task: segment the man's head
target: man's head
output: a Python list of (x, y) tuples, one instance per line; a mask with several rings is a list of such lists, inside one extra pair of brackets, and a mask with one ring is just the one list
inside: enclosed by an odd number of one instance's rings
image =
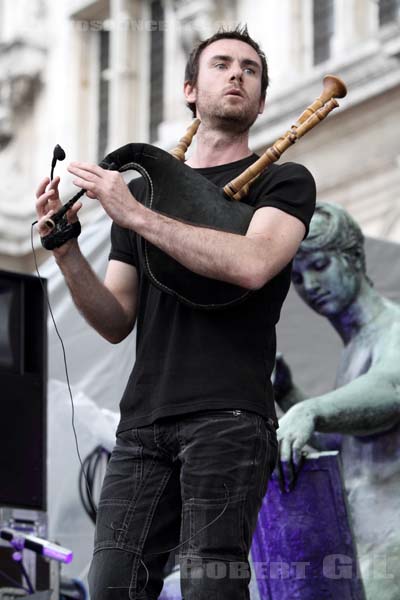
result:
[(333, 316), (342, 312), (354, 301), (358, 294), (362, 279), (367, 279), (364, 248), (364, 237), (358, 225), (344, 209), (337, 205), (324, 203), (317, 205), (315, 213), (311, 221), (309, 234), (301, 245), (293, 263), (292, 280), (299, 294), (306, 303), (319, 313), (326, 316)]
[(198, 45), (192, 52), (187, 63), (185, 73), (185, 93), (187, 104), (195, 116), (238, 132), (247, 130), (263, 110), (268, 82), (268, 69), (265, 56), (258, 45), (249, 35), (246, 27), (228, 31), (220, 31)]

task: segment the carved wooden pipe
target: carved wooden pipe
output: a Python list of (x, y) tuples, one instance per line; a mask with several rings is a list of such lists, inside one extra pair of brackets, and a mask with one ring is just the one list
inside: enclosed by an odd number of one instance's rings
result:
[(224, 187), (224, 191), (227, 196), (235, 200), (239, 200), (246, 196), (253, 181), (272, 163), (278, 160), (283, 152), (293, 144), (302, 136), (318, 124), (335, 108), (339, 106), (335, 98), (343, 98), (347, 93), (347, 89), (343, 81), (338, 77), (331, 75), (326, 75), (323, 79), (323, 89), (321, 95), (309, 106), (305, 109), (296, 122), (289, 130), (261, 155), (261, 157), (240, 175), (231, 181)]

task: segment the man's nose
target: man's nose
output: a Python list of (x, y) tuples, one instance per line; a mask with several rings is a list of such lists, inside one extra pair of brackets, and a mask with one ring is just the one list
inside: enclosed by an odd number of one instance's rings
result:
[(234, 80), (242, 81), (243, 75), (243, 71), (240, 65), (237, 65), (233, 64), (231, 68), (230, 79), (231, 81)]

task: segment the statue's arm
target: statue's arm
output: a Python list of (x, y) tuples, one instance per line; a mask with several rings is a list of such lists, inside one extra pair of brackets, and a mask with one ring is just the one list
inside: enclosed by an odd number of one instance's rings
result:
[(315, 430), (321, 432), (336, 432), (357, 435), (366, 435), (381, 432), (387, 430), (400, 421), (400, 381), (397, 373), (392, 373), (380, 368), (376, 368), (369, 371), (340, 388), (326, 394), (306, 400), (304, 408), (308, 409), (314, 420)]
[(277, 431), (281, 461), (293, 461), (297, 465), (302, 448), (312, 439), (314, 432), (360, 435), (368, 435), (388, 430), (400, 421), (400, 380), (397, 373), (384, 371), (379, 368), (375, 368), (355, 379), (342, 387), (318, 397), (307, 399), (293, 406), (279, 421), (279, 427)]

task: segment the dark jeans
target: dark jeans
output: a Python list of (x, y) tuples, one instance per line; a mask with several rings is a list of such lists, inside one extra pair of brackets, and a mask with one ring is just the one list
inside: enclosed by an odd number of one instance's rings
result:
[(171, 548), (180, 555), (182, 596), (186, 600), (247, 600), (250, 575), (248, 556), (259, 510), (277, 457), (277, 445), (274, 425), (257, 414), (235, 410), (203, 412), (160, 421), (150, 426), (132, 429), (118, 435), (116, 446), (112, 454), (103, 486), (97, 517), (94, 555), (89, 574), (91, 600), (157, 600), (163, 585), (163, 570)]

